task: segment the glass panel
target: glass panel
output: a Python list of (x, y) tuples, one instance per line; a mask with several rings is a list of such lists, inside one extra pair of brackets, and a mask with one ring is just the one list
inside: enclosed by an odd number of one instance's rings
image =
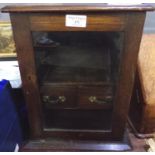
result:
[(42, 107), (44, 126), (45, 129), (61, 129), (96, 130), (111, 130), (114, 99), (119, 70), (120, 56), (122, 50), (123, 32), (32, 32), (34, 49), (35, 49), (36, 62), (38, 78), (38, 82), (40, 90), (40, 95), (42, 103)]

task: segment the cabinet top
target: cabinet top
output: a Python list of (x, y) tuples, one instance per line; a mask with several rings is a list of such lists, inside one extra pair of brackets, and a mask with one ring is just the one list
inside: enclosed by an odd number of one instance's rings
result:
[(55, 12), (98, 12), (115, 11), (151, 11), (155, 10), (155, 8), (151, 5), (146, 4), (132, 5), (112, 5), (103, 3), (101, 4), (59, 4), (47, 5), (49, 4), (43, 5), (12, 5), (4, 7), (1, 11), (3, 12), (7, 12), (18, 13), (18, 12), (23, 13), (35, 13), (40, 12), (44, 13)]

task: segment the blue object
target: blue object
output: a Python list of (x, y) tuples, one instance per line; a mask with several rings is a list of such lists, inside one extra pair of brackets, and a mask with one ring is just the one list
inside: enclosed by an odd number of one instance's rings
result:
[(9, 82), (10, 81), (5, 80), (1, 80), (3, 81), (0, 81), (0, 152), (10, 152), (15, 150), (16, 144), (20, 145), (22, 141), (22, 135), (20, 126), (17, 112), (16, 111), (15, 104), (11, 96), (11, 86)]

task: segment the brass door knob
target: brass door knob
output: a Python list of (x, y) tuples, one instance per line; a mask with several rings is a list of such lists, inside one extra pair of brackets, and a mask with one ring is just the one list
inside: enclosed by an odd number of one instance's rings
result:
[(88, 99), (91, 103), (104, 104), (111, 102), (112, 102), (112, 97), (110, 98), (111, 97), (106, 98), (105, 96), (105, 99), (100, 99), (95, 96), (90, 96)]
[(54, 104), (61, 103), (65, 102), (66, 101), (66, 97), (64, 96), (60, 96), (56, 97), (48, 96), (44, 95), (46, 96), (43, 96), (42, 100), (44, 101), (42, 102)]

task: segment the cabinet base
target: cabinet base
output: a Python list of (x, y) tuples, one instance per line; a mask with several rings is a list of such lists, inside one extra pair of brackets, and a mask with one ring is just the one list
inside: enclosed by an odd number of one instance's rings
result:
[(84, 152), (91, 151), (130, 151), (132, 148), (128, 137), (125, 133), (123, 140), (121, 141), (114, 142), (110, 141), (111, 142), (99, 141), (94, 141), (76, 140), (71, 140), (53, 139), (42, 139), (38, 140), (30, 141), (23, 146), (21, 150), (21, 151), (28, 152), (36, 152), (34, 151), (41, 152), (51, 152), (49, 151), (58, 152), (63, 152), (67, 151), (71, 152), (78, 151), (86, 151)]

